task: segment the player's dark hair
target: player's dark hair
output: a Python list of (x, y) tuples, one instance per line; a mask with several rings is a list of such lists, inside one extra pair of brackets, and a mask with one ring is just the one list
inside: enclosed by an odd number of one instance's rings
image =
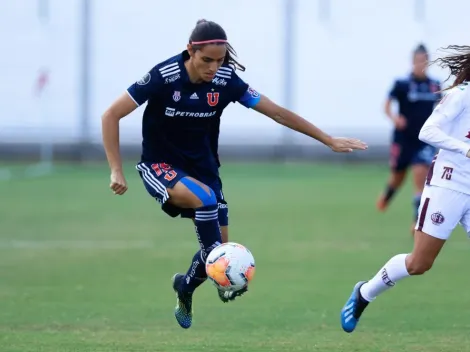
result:
[(203, 19), (198, 21), (190, 36), (189, 41), (194, 51), (200, 50), (206, 45), (212, 44), (221, 45), (226, 45), (227, 51), (224, 61), (225, 65), (226, 64), (232, 65), (236, 69), (243, 71), (245, 71), (245, 67), (236, 60), (236, 52), (232, 46), (227, 42), (227, 36), (224, 29), (218, 24), (212, 21), (208, 21)]
[(419, 44), (415, 49), (413, 52), (413, 55), (420, 54), (426, 54), (424, 55), (428, 56), (428, 52), (424, 44)]
[(451, 76), (455, 76), (455, 80), (451, 86), (444, 90), (448, 90), (457, 86), (461, 84), (465, 81), (470, 81), (470, 46), (449, 45), (442, 50), (449, 51), (454, 51), (454, 53), (448, 56), (436, 59), (433, 63), (437, 63), (440, 67), (450, 69), (450, 74), (446, 80), (448, 80)]

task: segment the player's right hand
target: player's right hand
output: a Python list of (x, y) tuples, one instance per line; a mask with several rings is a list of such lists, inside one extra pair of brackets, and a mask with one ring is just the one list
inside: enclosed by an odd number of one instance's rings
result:
[(127, 191), (128, 187), (127, 188), (127, 183), (123, 174), (122, 171), (112, 171), (110, 178), (111, 181), (110, 186), (111, 190), (117, 195), (121, 195), (125, 193)]
[(401, 115), (399, 115), (395, 117), (393, 121), (394, 121), (395, 126), (397, 130), (402, 130), (406, 128), (407, 124), (406, 118)]
[(351, 138), (337, 137), (332, 137), (329, 146), (334, 152), (338, 152), (345, 153), (351, 152), (354, 150), (364, 150), (368, 149), (368, 148), (367, 144), (362, 141), (358, 139)]

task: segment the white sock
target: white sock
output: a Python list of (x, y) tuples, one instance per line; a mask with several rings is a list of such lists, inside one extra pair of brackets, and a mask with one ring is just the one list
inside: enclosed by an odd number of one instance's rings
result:
[(400, 254), (391, 258), (379, 271), (373, 278), (361, 287), (360, 292), (364, 299), (370, 302), (374, 300), (378, 295), (391, 288), (400, 280), (410, 276), (406, 268), (405, 260), (408, 254)]

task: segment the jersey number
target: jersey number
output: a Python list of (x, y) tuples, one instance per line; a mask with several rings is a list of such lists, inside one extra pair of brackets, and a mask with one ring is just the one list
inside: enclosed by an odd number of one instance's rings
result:
[(170, 181), (171, 181), (177, 176), (177, 172), (175, 170), (171, 169), (171, 166), (165, 163), (161, 163), (157, 164), (152, 164), (152, 168), (155, 172), (157, 176), (158, 177), (165, 173), (165, 177), (164, 175), (165, 180)]

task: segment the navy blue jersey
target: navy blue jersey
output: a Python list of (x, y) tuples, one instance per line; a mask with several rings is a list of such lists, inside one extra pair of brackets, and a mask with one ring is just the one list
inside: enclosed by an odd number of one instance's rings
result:
[(138, 106), (148, 102), (143, 115), (142, 134), (143, 136), (141, 162), (166, 163), (183, 170), (187, 173), (203, 182), (212, 183), (218, 176), (218, 169), (220, 165), (218, 158), (218, 145), (220, 118), (227, 105), (232, 102), (238, 102), (248, 108), (254, 107), (260, 101), (260, 95), (239, 77), (231, 66), (225, 64), (220, 68), (211, 82), (196, 84), (190, 82), (184, 63), (189, 57), (188, 51), (183, 52), (155, 66), (140, 80), (129, 87), (127, 92)]
[(414, 140), (418, 141), (418, 135), (423, 125), (432, 112), (437, 101), (441, 98), (440, 89), (440, 83), (436, 80), (431, 79), (427, 77), (423, 79), (419, 79), (412, 75), (404, 79), (396, 80), (388, 96), (397, 101), (399, 105), (399, 112), (407, 121), (407, 127), (401, 131), (395, 131), (396, 139), (404, 139), (412, 141)]

